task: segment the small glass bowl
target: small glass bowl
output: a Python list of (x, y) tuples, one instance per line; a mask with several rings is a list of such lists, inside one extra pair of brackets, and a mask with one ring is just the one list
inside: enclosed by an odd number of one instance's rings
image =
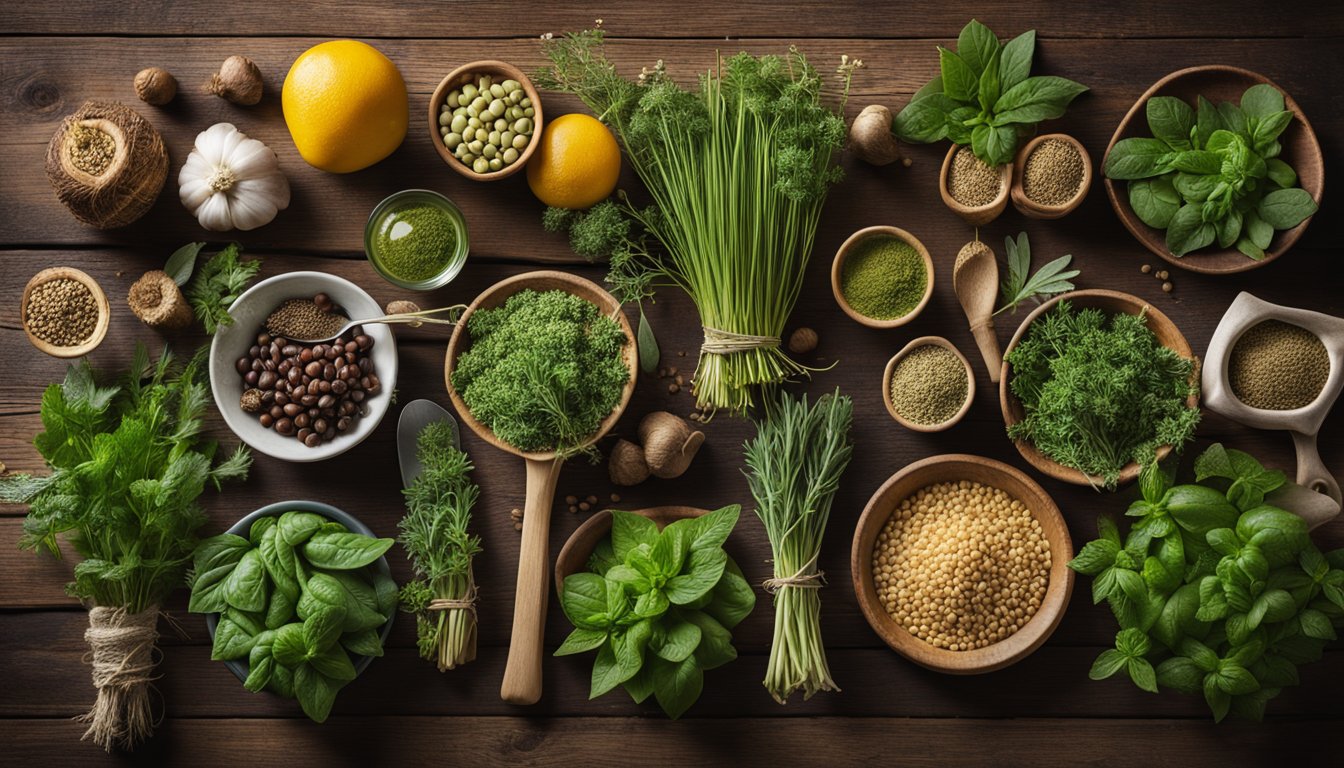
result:
[[(365, 228), (364, 245), (367, 258), (376, 271), (389, 282), (404, 289), (423, 291), (442, 287), (454, 279), (464, 266), (469, 251), (469, 240), (466, 222), (461, 212), (453, 202), (446, 197), (434, 191), (422, 189), (408, 189), (394, 193), (383, 200), (372, 210)], [(377, 234), (387, 219), (405, 208), (423, 205), (433, 206), (446, 213), (455, 226), (457, 235), (455, 248), (442, 271), (424, 280), (418, 281), (406, 281), (396, 276), (384, 265), (376, 247)]]

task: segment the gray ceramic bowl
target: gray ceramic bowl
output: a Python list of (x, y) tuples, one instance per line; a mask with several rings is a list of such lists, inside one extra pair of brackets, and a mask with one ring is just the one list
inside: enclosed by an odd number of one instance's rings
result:
[(287, 437), (262, 426), (256, 416), (240, 410), (239, 398), (244, 388), (234, 366), (237, 359), (247, 354), (267, 316), (283, 301), (293, 298), (311, 298), (319, 292), (325, 292), (354, 319), (380, 317), (385, 313), (375, 300), (363, 289), (348, 280), (322, 272), (296, 271), (275, 276), (257, 283), (239, 297), (229, 309), (235, 323), (218, 329), (210, 346), (209, 377), (215, 403), (229, 428), (244, 442), (257, 451), (282, 460), (298, 462), (320, 461), (340, 454), (357, 445), (374, 431), (388, 410), (397, 381), (398, 362), (395, 340), (389, 326), (373, 324), (364, 326), (364, 332), (373, 338), (372, 359), (382, 388), (378, 394), (365, 400), (365, 411), (350, 431), (314, 448), (307, 447), (293, 437)]
[[(269, 516), (277, 516), (288, 511), (298, 511), (315, 513), (346, 526), (350, 531), (370, 536), (376, 536), (372, 530), (358, 519), (338, 508), (321, 502), (301, 500), (293, 500), (269, 504), (250, 513), (231, 526), (226, 532), (246, 538), (252, 524), (258, 519)], [(245, 660), (230, 660), (223, 663), (244, 683), (250, 670)], [(216, 613), (205, 614), (208, 633), (213, 644), (220, 614)], [(351, 655), (357, 675), (361, 674), (375, 657)], [(391, 577), (390, 567), (384, 555), (375, 562), (375, 568), (384, 575)], [(395, 610), (380, 631), (381, 640), (385, 643), (391, 629), (395, 615)]]

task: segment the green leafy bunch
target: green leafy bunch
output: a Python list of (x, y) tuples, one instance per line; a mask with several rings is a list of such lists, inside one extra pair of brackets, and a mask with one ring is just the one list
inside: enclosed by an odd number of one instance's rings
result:
[(1002, 45), (990, 29), (973, 19), (960, 32), (955, 52), (939, 46), (940, 75), (921, 88), (893, 121), (892, 130), (898, 138), (911, 143), (932, 143), (946, 138), (958, 145), (969, 145), (980, 160), (993, 168), (1011, 162), (1021, 139), (1032, 131), (1037, 123), (1062, 116), (1070, 102), (1088, 88), (1070, 80), (1053, 76), (1029, 76), (1036, 42), (1034, 30), (1028, 31)]
[(465, 606), (433, 611), (427, 609), (433, 599), (468, 601), (475, 598), (472, 558), (481, 551), (480, 538), (468, 532), (472, 509), (479, 496), (479, 487), (468, 477), (473, 467), (467, 454), (455, 446), (455, 428), (447, 421), (435, 421), (425, 426), (417, 437), (417, 456), (424, 471), (405, 492), (407, 512), (399, 523), (401, 542), (418, 577), (401, 588), (401, 609), (416, 615), (418, 644), (422, 658), (437, 662), (441, 672), (475, 658), (476, 628), (474, 608)]
[(1018, 345), (1004, 357), (1013, 371), (1009, 389), (1022, 402), (1025, 418), (1007, 428), (1010, 438), (1029, 441), (1054, 461), (1100, 479), (1107, 488), (1114, 488), (1122, 468), (1131, 461), (1144, 464), (1155, 460), (1157, 448), (1164, 445), (1181, 446), (1191, 438), (1200, 418), (1198, 409), (1188, 407), (1186, 400), (1197, 391), (1195, 362), (1162, 345), (1147, 325), (1146, 316), (1120, 313), (1109, 318), (1095, 307), (1075, 310), (1069, 301), (1063, 301), (1034, 321)]
[(1195, 108), (1175, 97), (1158, 96), (1147, 100), (1146, 115), (1152, 138), (1124, 138), (1108, 153), (1103, 170), (1108, 178), (1129, 181), (1129, 201), (1136, 215), (1147, 225), (1166, 231), (1166, 247), (1178, 257), (1217, 242), (1219, 248), (1235, 247), (1253, 260), (1263, 258), (1275, 231), (1292, 228), (1315, 213), (1318, 206), (1309, 193), (1297, 186), (1297, 172), (1279, 157), (1283, 148), (1278, 139), (1291, 122), (1294, 114), (1285, 108), (1284, 94), (1271, 85), (1262, 83), (1250, 88), (1242, 95), (1239, 106), (1226, 101), (1216, 106), (1201, 95)]
[(87, 361), (68, 367), (64, 382), (47, 387), (40, 408), (44, 429), (33, 442), (53, 472), (44, 478), (18, 473), (0, 479), (0, 502), (30, 504), (19, 546), (60, 556), (59, 539), (65, 535), (82, 558), (66, 591), (79, 599), (136, 613), (158, 604), (182, 582), (205, 517), (196, 501), (209, 483), (245, 478), (252, 458), (243, 446), (224, 461), (214, 464), (215, 444), (200, 437), (210, 392), (203, 379), (204, 349), (182, 366), (166, 351), (152, 365), (145, 347), (137, 346), (130, 370), (111, 386), (100, 386)]
[(234, 323), (228, 310), (259, 271), (262, 263), (259, 259), (241, 261), (241, 246), (234, 242), (204, 261), (193, 275), (195, 260), (204, 243), (191, 243), (175, 252), (165, 268), (179, 285), (185, 284), (184, 293), (198, 319), (202, 321), (207, 333), (212, 334), (219, 328)]
[(1214, 444), (1195, 461), (1196, 484), (1174, 485), (1156, 464), (1146, 467), (1141, 477), (1143, 498), (1133, 503), (1126, 514), (1134, 520), (1123, 542), (1114, 521), (1099, 517), (1099, 539), (1086, 544), (1069, 566), (1079, 573), (1093, 576), (1093, 602), (1107, 602), (1120, 625), (1115, 648), (1102, 652), (1090, 670), (1092, 679), (1104, 679), (1124, 670), (1138, 687), (1155, 693), (1164, 688), (1190, 694), (1202, 694), (1218, 722), (1230, 713), (1259, 721), (1268, 702), (1288, 686), (1299, 684), (1298, 666), (1318, 659), (1344, 623), (1344, 549), (1323, 555), (1310, 540), (1305, 522), (1296, 515), (1272, 505), (1265, 496), (1287, 483), (1282, 471), (1266, 469), (1250, 455)]
[(203, 541), (194, 553), (189, 611), (219, 614), (211, 656), (215, 660), (247, 660), (248, 672), (244, 687), (253, 692), (269, 690), (285, 698), (296, 698), (307, 716), (319, 724), (327, 718), (339, 689), (357, 677), (352, 656), (383, 656), (381, 627), (389, 621), (397, 606), (397, 586), (390, 576), (373, 566), (394, 542), (349, 531), (344, 525), (310, 512), (290, 511), (260, 518), (253, 522), (246, 537), (226, 533)]
[(558, 657), (597, 649), (592, 675), (590, 698), (596, 698), (622, 685), (637, 704), (653, 695), (666, 714), (677, 719), (701, 696), (704, 672), (736, 659), (730, 630), (751, 613), (755, 603), (754, 592), (722, 546), (738, 521), (741, 507), (733, 505), (702, 516), (672, 522), (660, 532), (654, 521), (633, 513), (612, 511), (612, 535), (597, 546), (586, 570), (564, 578), (560, 603), (575, 629), (555, 652)]
[(1031, 254), (1029, 239), (1026, 232), (1020, 232), (1015, 242), (1011, 236), (1005, 238), (1005, 250), (1008, 272), (1000, 287), (1002, 306), (994, 312), (1015, 311), (1021, 303), (1075, 290), (1071, 279), (1081, 274), (1079, 269), (1068, 270), (1073, 256), (1067, 254), (1044, 264), (1034, 274), (1030, 272)]
[(502, 440), (523, 451), (554, 451), (563, 456), (581, 452), (581, 447), (617, 405), (630, 374), (622, 356), (626, 338), (621, 326), (612, 318), (603, 316), (595, 305), (569, 292), (524, 290), (514, 294), (500, 307), (473, 312), (466, 324), (472, 345), (457, 359), (451, 381), (472, 414)]

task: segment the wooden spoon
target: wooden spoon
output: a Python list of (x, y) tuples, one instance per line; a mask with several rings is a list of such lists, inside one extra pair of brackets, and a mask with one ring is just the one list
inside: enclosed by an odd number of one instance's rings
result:
[(998, 265), (993, 251), (987, 247), (983, 250), (977, 250), (964, 259), (958, 259), (954, 267), (953, 278), (954, 291), (970, 324), (970, 328), (983, 359), (988, 368), (991, 382), (999, 383), (1002, 364), (1002, 353), (995, 331), (992, 318), (999, 289)]
[(508, 278), (483, 291), (463, 314), (449, 342), (445, 364), (445, 378), (450, 399), (463, 422), (485, 442), (526, 460), (526, 492), (511, 641), (501, 690), (501, 698), (513, 704), (533, 704), (541, 697), (543, 638), (550, 567), (548, 549), (550, 514), (562, 461), (554, 452), (525, 452), (501, 440), (487, 426), (474, 418), (451, 381), (457, 358), (469, 348), (470, 340), (465, 330), (474, 311), (498, 307), (514, 294), (527, 289), (538, 291), (565, 290), (597, 306), (602, 313), (618, 321), (627, 339), (622, 354), (630, 374), (618, 404), (585, 443), (590, 445), (610, 430), (627, 406), (635, 386), (638, 369), (635, 335), (617, 300), (593, 282), (560, 271), (533, 271)]

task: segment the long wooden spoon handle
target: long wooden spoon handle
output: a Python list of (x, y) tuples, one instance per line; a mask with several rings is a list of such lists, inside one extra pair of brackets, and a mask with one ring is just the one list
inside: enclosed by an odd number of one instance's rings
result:
[(548, 549), (550, 514), (562, 460), (528, 460), (526, 464), (526, 494), (511, 639), (500, 695), (506, 702), (525, 705), (537, 703), (542, 693), (542, 660), (545, 619), (547, 610), (550, 567)]
[(983, 323), (972, 325), (971, 330), (988, 370), (991, 382), (998, 383), (1003, 362), (1001, 349), (991, 319), (986, 319)]
[(1337, 502), (1341, 502), (1341, 490), (1339, 484), (1323, 463), (1318, 450), (1316, 436), (1292, 431), (1297, 463), (1296, 480), (1297, 484), (1328, 496)]

